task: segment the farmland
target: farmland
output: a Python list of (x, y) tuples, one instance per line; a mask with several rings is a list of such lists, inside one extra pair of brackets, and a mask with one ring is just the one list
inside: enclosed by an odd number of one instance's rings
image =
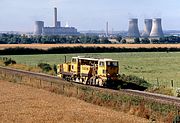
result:
[(68, 61), (74, 56), (86, 56), (98, 58), (110, 58), (119, 60), (120, 64), (120, 73), (122, 73), (128, 75), (135, 75), (140, 77), (143, 78), (151, 83), (152, 83), (156, 84), (158, 80), (159, 84), (170, 86), (170, 81), (173, 80), (176, 87), (180, 87), (180, 82), (179, 84), (180, 76), (180, 53), (178, 52), (170, 53), (172, 52), (166, 53), (168, 52), (142, 52), (140, 53), (102, 53), (76, 54), (61, 54), (31, 55), (12, 55), (6, 56), (4, 57), (9, 57), (17, 61), (17, 63), (26, 64), (33, 66), (36, 65), (41, 62), (45, 62), (51, 64), (51, 65), (56, 64), (63, 63), (64, 61), (64, 56), (66, 55)]
[(144, 123), (148, 122), (147, 120), (134, 116), (120, 112), (114, 111), (103, 107), (97, 106), (83, 102), (74, 98), (70, 98), (63, 96), (54, 94), (47, 91), (26, 86), (13, 83), (11, 83), (0, 80), (0, 110), (1, 108), (0, 115), (0, 122), (5, 122), (22, 123), (35, 122), (40, 123), (49, 122), (58, 123), (56, 122), (69, 123), (75, 122), (78, 123), (90, 123), (88, 122), (95, 123), (122, 123), (126, 122), (135, 123), (140, 123), (138, 122)]
[(47, 49), (57, 47), (80, 47), (78, 46), (87, 47), (104, 47), (111, 48), (109, 47), (120, 48), (180, 48), (180, 44), (0, 44), (0, 50), (2, 50), (6, 48), (14, 48), (18, 47), (27, 48), (32, 48), (43, 49)]

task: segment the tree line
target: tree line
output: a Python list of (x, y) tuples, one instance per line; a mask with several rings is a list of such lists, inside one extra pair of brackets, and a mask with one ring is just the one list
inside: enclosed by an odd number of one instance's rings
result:
[(60, 36), (56, 35), (52, 36), (29, 36), (25, 35), (9, 34), (2, 34), (0, 37), (0, 44), (30, 44), (34, 43), (47, 44), (61, 44), (65, 43), (74, 44), (80, 43), (85, 44), (107, 44), (112, 43), (107, 39), (109, 38), (104, 37), (92, 36), (81, 35), (79, 36)]
[(0, 50), (0, 55), (23, 55), (40, 54), (58, 54), (75, 53), (103, 53), (124, 52), (168, 52), (179, 52), (180, 50), (180, 48), (148, 48), (124, 48), (106, 47), (83, 47), (80, 46), (76, 47), (59, 47), (51, 48), (47, 50), (39, 49), (23, 48), (19, 47), (15, 48), (9, 48), (2, 50)]
[[(84, 44), (108, 44), (113, 43), (108, 39), (110, 38), (105, 37), (101, 37), (93, 35), (89, 36), (85, 35), (71, 36), (61, 36), (57, 35), (49, 36), (35, 36), (31, 35), (31, 36), (26, 35), (10, 34), (1, 34), (0, 37), (0, 44), (31, 44), (35, 43), (46, 44), (64, 44), (62, 43), (71, 44), (79, 44), (77, 43)], [(158, 39), (141, 38), (135, 38), (133, 43), (138, 44), (151, 44), (149, 43), (156, 44), (167, 44), (180, 43), (180, 37), (178, 36), (169, 36)], [(125, 44), (129, 42), (125, 40), (127, 39), (126, 38), (122, 38), (122, 36), (121, 35), (117, 35), (112, 38), (117, 40), (117, 43), (120, 43)]]
[[(134, 43), (139, 44), (151, 44), (149, 43), (154, 44), (175, 44), (180, 43), (180, 37), (178, 36), (169, 36), (161, 38), (157, 39), (153, 39), (145, 38), (139, 39), (141, 38), (136, 38), (134, 39)], [(120, 42), (124, 43), (127, 43), (125, 39), (124, 39)]]

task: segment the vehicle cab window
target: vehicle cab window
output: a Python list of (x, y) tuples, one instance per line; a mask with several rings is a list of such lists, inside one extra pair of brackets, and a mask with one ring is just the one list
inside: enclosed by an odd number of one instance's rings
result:
[(112, 65), (116, 67), (118, 66), (118, 62), (113, 62)]
[(74, 57), (72, 60), (73, 63), (76, 63), (76, 59)]
[(74, 65), (72, 65), (72, 70), (74, 70)]
[(107, 62), (107, 65), (110, 66), (111, 66), (111, 62)]
[(116, 67), (118, 66), (118, 62), (114, 61), (108, 61), (107, 64), (107, 66)]
[(100, 63), (99, 61), (99, 66), (103, 67), (104, 65), (105, 67), (105, 63), (101, 61)]

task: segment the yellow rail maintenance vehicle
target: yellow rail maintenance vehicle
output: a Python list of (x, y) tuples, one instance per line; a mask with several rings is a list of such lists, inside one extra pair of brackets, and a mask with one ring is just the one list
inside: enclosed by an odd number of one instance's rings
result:
[(59, 77), (69, 81), (72, 81), (85, 84), (100, 86), (102, 86), (106, 85), (106, 82), (109, 81), (114, 81), (118, 80), (119, 64), (117, 60), (107, 59), (99, 59), (83, 57), (77, 56), (79, 57), (72, 57), (71, 61), (66, 63), (57, 65), (57, 72)]

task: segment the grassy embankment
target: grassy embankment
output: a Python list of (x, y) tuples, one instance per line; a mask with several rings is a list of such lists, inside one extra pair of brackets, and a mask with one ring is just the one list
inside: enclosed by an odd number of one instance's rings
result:
[[(175, 88), (176, 87), (180, 87), (180, 82), (179, 84), (180, 76), (180, 53), (178, 52), (173, 53), (159, 52), (143, 52), (139, 53), (92, 53), (86, 54), (88, 53), (78, 54), (66, 54), (67, 58), (68, 62), (73, 56), (89, 56), (99, 58), (110, 58), (119, 60), (120, 64), (120, 73), (122, 73), (128, 75), (134, 75), (143, 78), (149, 82), (153, 84), (165, 85), (170, 87), (171, 85), (171, 80), (173, 80)], [(39, 63), (43, 62), (51, 64), (51, 65), (56, 64), (63, 63), (64, 61), (64, 56), (65, 54), (46, 54), (44, 55), (15, 55), (3, 56), (5, 57), (9, 57), (13, 59), (18, 63), (25, 64), (32, 66), (36, 66)]]

